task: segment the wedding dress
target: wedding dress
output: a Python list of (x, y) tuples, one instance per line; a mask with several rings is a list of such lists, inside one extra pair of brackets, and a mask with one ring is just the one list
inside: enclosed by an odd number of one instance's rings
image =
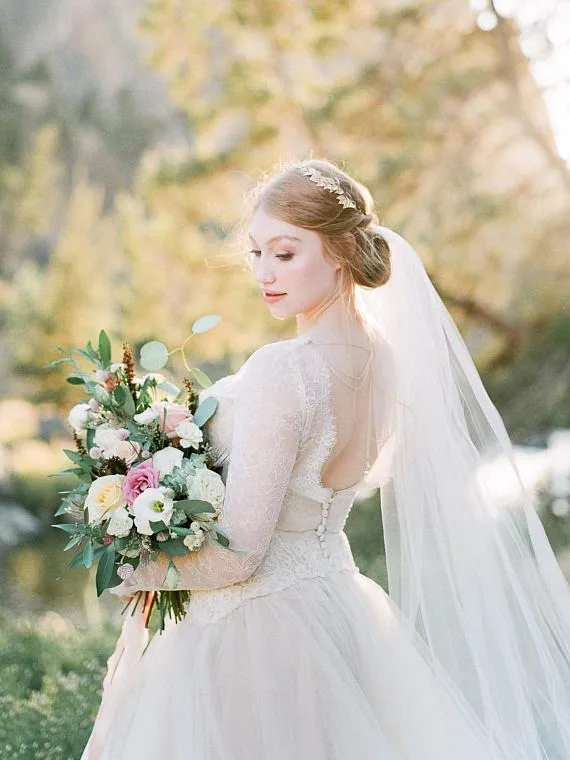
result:
[[(337, 370), (342, 364), (342, 348), (328, 348), (304, 336), (265, 345), (255, 352), (236, 373), (222, 378), (200, 394), (202, 399), (213, 393), (220, 405), (209, 425), (209, 434), (223, 470), (226, 492), (220, 525), (239, 554), (211, 544), (196, 555), (176, 560), (182, 575), (179, 587), (193, 589), (186, 616), (179, 624), (168, 620), (164, 633), (155, 635), (142, 655), (147, 635), (138, 615), (126, 617), (117, 646), (109, 662), (99, 714), (81, 760), (341, 760), (515, 760), (501, 752), (447, 673), (429, 654), (423, 639), (411, 632), (398, 607), (381, 587), (358, 571), (344, 528), (364, 473), (369, 436), (351, 434), (355, 421), (366, 421), (371, 392), (366, 380), (367, 359), (361, 353), (355, 405), (347, 405)], [(377, 342), (372, 359), (376, 370), (385, 373), (386, 397), (384, 434), (390, 433), (390, 360), (388, 347)], [(147, 571), (146, 588), (159, 588), (165, 565)]]

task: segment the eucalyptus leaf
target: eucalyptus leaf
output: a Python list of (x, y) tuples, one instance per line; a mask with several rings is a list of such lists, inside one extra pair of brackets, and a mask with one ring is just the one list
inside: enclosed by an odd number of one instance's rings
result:
[(66, 566), (67, 568), (71, 568), (80, 566), (84, 565), (84, 553), (82, 549)]
[(89, 352), (82, 349), (74, 349), (74, 350), (92, 363), (97, 365), (97, 359), (90, 353)]
[(191, 329), (193, 334), (203, 333), (211, 329), (216, 326), (220, 323), (222, 318), (218, 315), (212, 314), (203, 316), (194, 322)]
[(182, 538), (176, 538), (174, 539), (168, 539), (167, 541), (161, 542), (160, 549), (170, 556), (182, 556), (188, 553), (188, 548), (184, 544)]
[(85, 545), (83, 551), (83, 563), (86, 568), (90, 568), (92, 564), (93, 560), (93, 543), (89, 540)]
[(135, 414), (136, 410), (135, 402), (132, 395), (130, 388), (124, 388), (125, 392), (125, 396), (124, 400), (122, 404), (123, 410), (125, 414), (132, 417)]
[(102, 553), (98, 563), (96, 575), (96, 584), (97, 596), (99, 597), (108, 586), (113, 574), (113, 572), (115, 561), (115, 548), (112, 542), (105, 547), (105, 551)]
[(191, 367), (190, 371), (200, 386), (205, 389), (211, 386), (212, 382), (204, 372), (198, 368)]
[(71, 375), (66, 378), (66, 380), (69, 384), (76, 385), (80, 385), (85, 383), (85, 379), (83, 377), (75, 375)]
[(63, 551), (66, 551), (72, 548), (82, 541), (82, 535), (76, 535), (71, 538), (63, 549)]
[(96, 385), (93, 390), (92, 394), (95, 398), (98, 401), (104, 406), (109, 406), (111, 401), (110, 393), (101, 385)]
[(181, 394), (181, 389), (169, 381), (165, 380), (166, 381), (160, 383), (157, 387), (162, 390), (169, 395), (173, 396), (177, 396)]
[(111, 361), (111, 343), (109, 338), (105, 330), (101, 330), (99, 334), (99, 340), (98, 344), (99, 348), (99, 355), (102, 367), (106, 368), (110, 365)]
[(63, 449), (63, 452), (70, 460), (76, 464), (81, 464), (83, 460), (84, 455), (79, 452), (72, 450), (67, 449)]
[(216, 397), (210, 396), (203, 401), (198, 407), (195, 412), (192, 421), (201, 428), (214, 414), (218, 405)]
[(77, 528), (77, 526), (74, 522), (73, 524), (69, 523), (63, 523), (59, 524), (53, 524), (50, 526), (61, 530), (67, 533), (75, 533)]
[(157, 341), (151, 341), (144, 344), (140, 351), (140, 362), (141, 366), (150, 372), (157, 372), (165, 366), (168, 360), (168, 350), (164, 343)]
[(115, 400), (120, 407), (124, 403), (126, 396), (126, 389), (124, 385), (118, 385), (113, 392)]
[(159, 520), (157, 521), (149, 521), (149, 524), (153, 533), (157, 533), (168, 529), (166, 525), (163, 521)]
[(190, 529), (179, 526), (175, 526), (171, 525), (170, 528), (171, 531), (174, 532), (179, 535), (184, 536), (189, 535), (194, 533), (195, 532)]
[(190, 516), (198, 512), (214, 512), (214, 507), (210, 503), (204, 500), (192, 499), (187, 499), (185, 500), (179, 500), (175, 501), (175, 506), (184, 510), (185, 513)]
[(214, 531), (216, 535), (218, 542), (227, 548), (228, 547), (230, 542), (224, 534), (218, 531)]

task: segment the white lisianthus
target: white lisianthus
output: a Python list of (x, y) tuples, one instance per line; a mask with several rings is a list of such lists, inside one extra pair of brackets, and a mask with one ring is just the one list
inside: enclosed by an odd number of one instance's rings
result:
[(171, 489), (157, 488), (147, 488), (138, 495), (131, 506), (131, 511), (135, 516), (135, 523), (139, 532), (149, 533), (140, 529), (139, 524), (146, 528), (148, 523), (152, 522), (161, 521), (168, 525), (170, 521), (174, 505)]
[(68, 422), (75, 431), (76, 433), (80, 434), (85, 432), (90, 418), (91, 408), (88, 403), (79, 403), (72, 407), (68, 415)]
[(198, 449), (200, 444), (203, 440), (203, 431), (193, 422), (189, 420), (184, 420), (177, 425), (175, 429), (176, 434), (180, 437), (180, 445), (184, 448), (192, 447), (193, 448)]
[(206, 501), (212, 504), (216, 508), (220, 508), (223, 504), (225, 493), (225, 486), (221, 478), (218, 474), (207, 468), (200, 468), (195, 475), (191, 475), (187, 477), (186, 482), (189, 499), (197, 499)]
[(115, 511), (126, 506), (127, 502), (123, 494), (122, 486), (125, 480), (125, 476), (120, 474), (114, 474), (100, 477), (93, 482), (90, 487), (85, 500), (85, 506), (88, 510), (89, 520), (92, 524), (108, 517)]
[(151, 536), (153, 532), (151, 527), (149, 521), (139, 517), (135, 515), (134, 520), (134, 524), (139, 534)]
[(113, 512), (107, 528), (107, 534), (117, 536), (115, 537), (122, 538), (128, 536), (133, 525), (133, 520), (125, 507), (121, 507)]
[(170, 474), (175, 466), (180, 466), (183, 458), (183, 453), (180, 449), (174, 448), (172, 445), (153, 453), (153, 466), (156, 471), (158, 471), (161, 477), (165, 475)]
[(150, 424), (159, 417), (159, 412), (156, 410), (150, 407), (141, 412), (134, 415), (133, 418), (137, 423), (145, 425)]

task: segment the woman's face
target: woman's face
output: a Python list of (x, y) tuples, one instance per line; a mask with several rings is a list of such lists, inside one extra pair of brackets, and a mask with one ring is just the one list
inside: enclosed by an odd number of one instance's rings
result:
[[(325, 259), (320, 236), (317, 232), (301, 228), (280, 220), (267, 214), (262, 208), (258, 208), (250, 220), (249, 235), (251, 246), (249, 257), (250, 263), (263, 297), (274, 317), (283, 319), (300, 314), (309, 314), (330, 297), (337, 287), (340, 265)], [(272, 298), (269, 293), (283, 294)]]

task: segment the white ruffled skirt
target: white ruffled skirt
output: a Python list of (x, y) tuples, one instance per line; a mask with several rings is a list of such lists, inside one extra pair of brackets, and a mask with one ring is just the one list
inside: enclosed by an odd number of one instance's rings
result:
[(418, 637), (410, 635), (398, 609), (383, 589), (356, 569), (341, 569), (322, 576), (300, 579), (289, 587), (244, 600), (213, 623), (198, 620), (189, 612), (180, 624), (169, 623), (164, 633), (155, 635), (141, 659), (143, 632), (140, 615), (127, 616), (114, 654), (110, 659), (100, 711), (82, 760), (354, 760), (506, 760), (492, 745), (483, 727), (437, 665), (430, 664)]

